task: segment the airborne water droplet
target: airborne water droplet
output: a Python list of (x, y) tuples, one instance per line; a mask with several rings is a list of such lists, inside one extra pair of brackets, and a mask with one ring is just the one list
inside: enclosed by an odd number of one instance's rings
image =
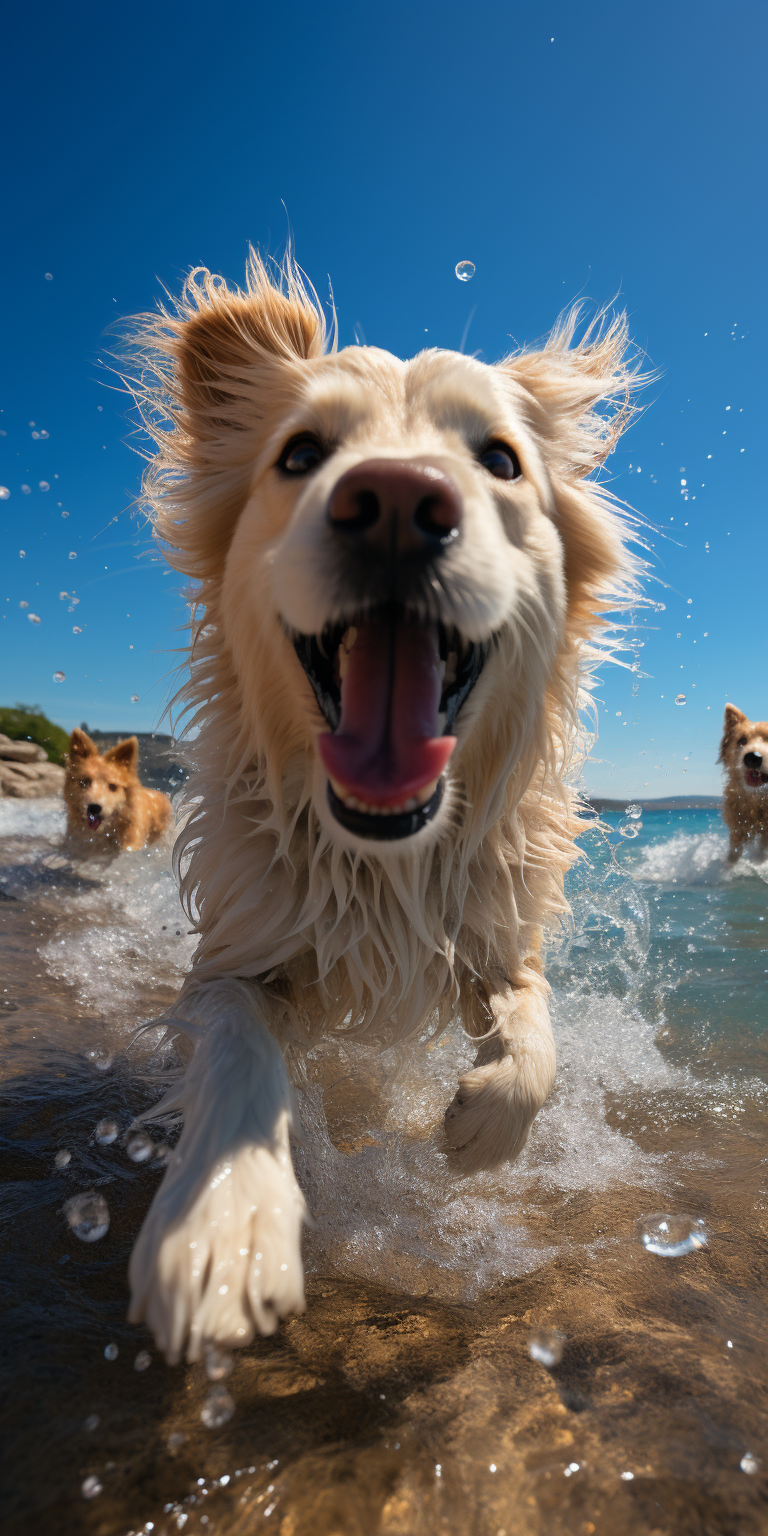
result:
[(71, 1152), (67, 1150), (61, 1150), (56, 1153), (54, 1160), (55, 1168), (60, 1169), (65, 1168), (71, 1160)]
[(643, 1217), (638, 1225), (638, 1238), (647, 1251), (662, 1257), (676, 1258), (707, 1246), (707, 1235), (703, 1219), (683, 1214), (671, 1214), (662, 1212)]
[(9, 488), (3, 485), (0, 485), (0, 500), (4, 500), (10, 498), (10, 492)]
[(530, 1357), (550, 1369), (559, 1363), (562, 1357), (564, 1345), (566, 1341), (566, 1335), (559, 1330), (539, 1329), (532, 1334), (529, 1339), (528, 1348)]
[(625, 839), (633, 839), (638, 836), (642, 826), (642, 822), (632, 821), (625, 821), (619, 825), (618, 829), (621, 836)]
[(455, 268), (455, 274), (458, 279), (463, 282), (468, 282), (474, 276), (476, 268), (473, 262), (466, 260), (458, 263)]
[(136, 694), (132, 694), (130, 697), (130, 703), (138, 703), (140, 700), (140, 696)]
[(98, 1496), (102, 1491), (102, 1485), (97, 1476), (91, 1474), (83, 1482), (81, 1488), (82, 1496), (86, 1499), (90, 1500)]
[(212, 1346), (205, 1351), (205, 1366), (208, 1379), (215, 1382), (226, 1379), (232, 1371), (234, 1362), (231, 1354), (215, 1346)]
[(686, 704), (686, 695), (681, 693), (676, 695), (674, 701), (677, 706), (682, 706)]
[(625, 811), (625, 816), (631, 820), (640, 820), (642, 816), (642, 808), (639, 804), (631, 803), (626, 806)]
[(119, 1134), (119, 1128), (116, 1122), (110, 1119), (103, 1119), (96, 1125), (95, 1132), (95, 1139), (99, 1145), (110, 1145), (115, 1142)]
[(118, 1357), (119, 1351), (117, 1344), (113, 1343), (109, 1343), (104, 1350), (104, 1356), (108, 1361), (112, 1362)]
[(134, 1162), (145, 1162), (153, 1156), (154, 1144), (150, 1136), (145, 1132), (140, 1132), (127, 1141), (126, 1150), (129, 1157)]
[(739, 1464), (742, 1471), (751, 1475), (757, 1472), (760, 1468), (761, 1464), (760, 1459), (750, 1452), (746, 1452), (741, 1459)]
[(52, 680), (57, 683), (63, 683), (66, 676), (64, 672), (60, 670), (56, 670), (52, 676)]
[(110, 1220), (107, 1203), (103, 1196), (93, 1191), (72, 1197), (65, 1204), (63, 1208), (70, 1227), (75, 1235), (84, 1242), (95, 1242), (105, 1236), (109, 1228)]
[(145, 1371), (151, 1364), (151, 1355), (148, 1351), (144, 1350), (138, 1353), (134, 1361), (134, 1369), (139, 1372)]
[(68, 558), (71, 560), (75, 560), (77, 557), (76, 552), (69, 552)]
[(206, 1428), (213, 1429), (221, 1427), (231, 1419), (235, 1411), (235, 1401), (227, 1390), (222, 1386), (215, 1386), (209, 1393), (204, 1401), (200, 1415), (202, 1421)]
[(31, 612), (27, 615), (28, 621), (36, 625), (40, 624), (41, 621), (39, 616)]

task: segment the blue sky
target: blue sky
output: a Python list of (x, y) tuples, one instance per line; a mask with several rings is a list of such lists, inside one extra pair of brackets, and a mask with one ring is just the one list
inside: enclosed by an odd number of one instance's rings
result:
[[(241, 280), (248, 241), (279, 255), (291, 220), (298, 259), (323, 294), (331, 278), (344, 344), (363, 338), (405, 356), (431, 345), (465, 347), (493, 361), (517, 342), (544, 336), (564, 304), (579, 295), (602, 303), (620, 291), (636, 339), (659, 374), (645, 411), (610, 462), (613, 488), (651, 523), (652, 595), (664, 611), (638, 616), (643, 678), (611, 666), (603, 671), (600, 739), (586, 777), (592, 791), (618, 795), (715, 792), (718, 735), (726, 697), (757, 717), (768, 715), (764, 609), (767, 539), (761, 448), (765, 413), (765, 189), (767, 8), (764, 3), (643, 3), (342, 5), (273, 7), (237, 0), (216, 11), (198, 1), (62, 7), (45, 3), (6, 11), (2, 96), (5, 143), (0, 481), (11, 493), (1, 502), (2, 702), (37, 702), (67, 728), (83, 720), (106, 729), (152, 729), (168, 696), (185, 610), (176, 578), (153, 556), (147, 532), (131, 513), (141, 470), (123, 400), (99, 365), (110, 323), (150, 306), (197, 262)], [(462, 258), (477, 264), (472, 283), (459, 284), (453, 270)]]

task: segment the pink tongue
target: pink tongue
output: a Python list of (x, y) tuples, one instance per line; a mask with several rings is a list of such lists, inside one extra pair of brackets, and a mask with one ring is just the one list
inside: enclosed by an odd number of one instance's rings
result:
[(359, 800), (382, 806), (400, 805), (441, 774), (455, 746), (456, 737), (436, 736), (441, 684), (436, 631), (417, 624), (376, 619), (360, 625), (341, 688), (342, 714), (338, 731), (318, 737), (319, 752), (327, 772)]

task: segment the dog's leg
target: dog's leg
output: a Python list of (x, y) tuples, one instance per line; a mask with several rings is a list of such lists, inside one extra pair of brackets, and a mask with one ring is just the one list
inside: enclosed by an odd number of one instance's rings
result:
[(169, 1361), (199, 1359), (208, 1343), (233, 1346), (248, 1343), (255, 1333), (274, 1333), (280, 1316), (305, 1308), (299, 1234), (307, 1209), (294, 1175), (289, 1148), (291, 1092), (280, 1049), (267, 1028), (265, 1011), (257, 988), (241, 982), (221, 982), (202, 987), (184, 1009), (200, 1039), (182, 1083), (152, 1113), (157, 1116), (177, 1106), (184, 1110), (184, 1129), (134, 1248), (129, 1271), (132, 1293), (130, 1321), (146, 1321)]
[(738, 861), (741, 855), (747, 839), (740, 831), (732, 828), (730, 832), (730, 841), (728, 857), (729, 864), (733, 864)]
[(518, 984), (464, 981), (461, 988), (464, 1023), (470, 1034), (482, 1037), (474, 1067), (460, 1079), (457, 1092), (445, 1114), (446, 1139), (457, 1152), (461, 1167), (468, 1173), (516, 1159), (525, 1145), (532, 1122), (551, 1091), (556, 1074), (556, 1055), (547, 1006), (548, 989), (538, 969), (538, 959), (531, 959)]

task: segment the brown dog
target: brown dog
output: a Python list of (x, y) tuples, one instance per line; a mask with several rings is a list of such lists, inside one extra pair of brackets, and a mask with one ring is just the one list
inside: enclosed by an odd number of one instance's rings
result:
[(68, 816), (66, 840), (70, 850), (83, 857), (133, 851), (155, 843), (173, 823), (173, 810), (169, 799), (164, 793), (143, 787), (138, 777), (138, 741), (136, 736), (121, 741), (101, 755), (95, 744), (83, 730), (76, 728), (71, 734), (64, 794)]
[(750, 839), (759, 838), (761, 855), (768, 855), (768, 721), (753, 722), (736, 706), (728, 703), (725, 708), (724, 729), (718, 760), (724, 763), (727, 777), (723, 800), (723, 818), (730, 833), (729, 862), (736, 862)]

